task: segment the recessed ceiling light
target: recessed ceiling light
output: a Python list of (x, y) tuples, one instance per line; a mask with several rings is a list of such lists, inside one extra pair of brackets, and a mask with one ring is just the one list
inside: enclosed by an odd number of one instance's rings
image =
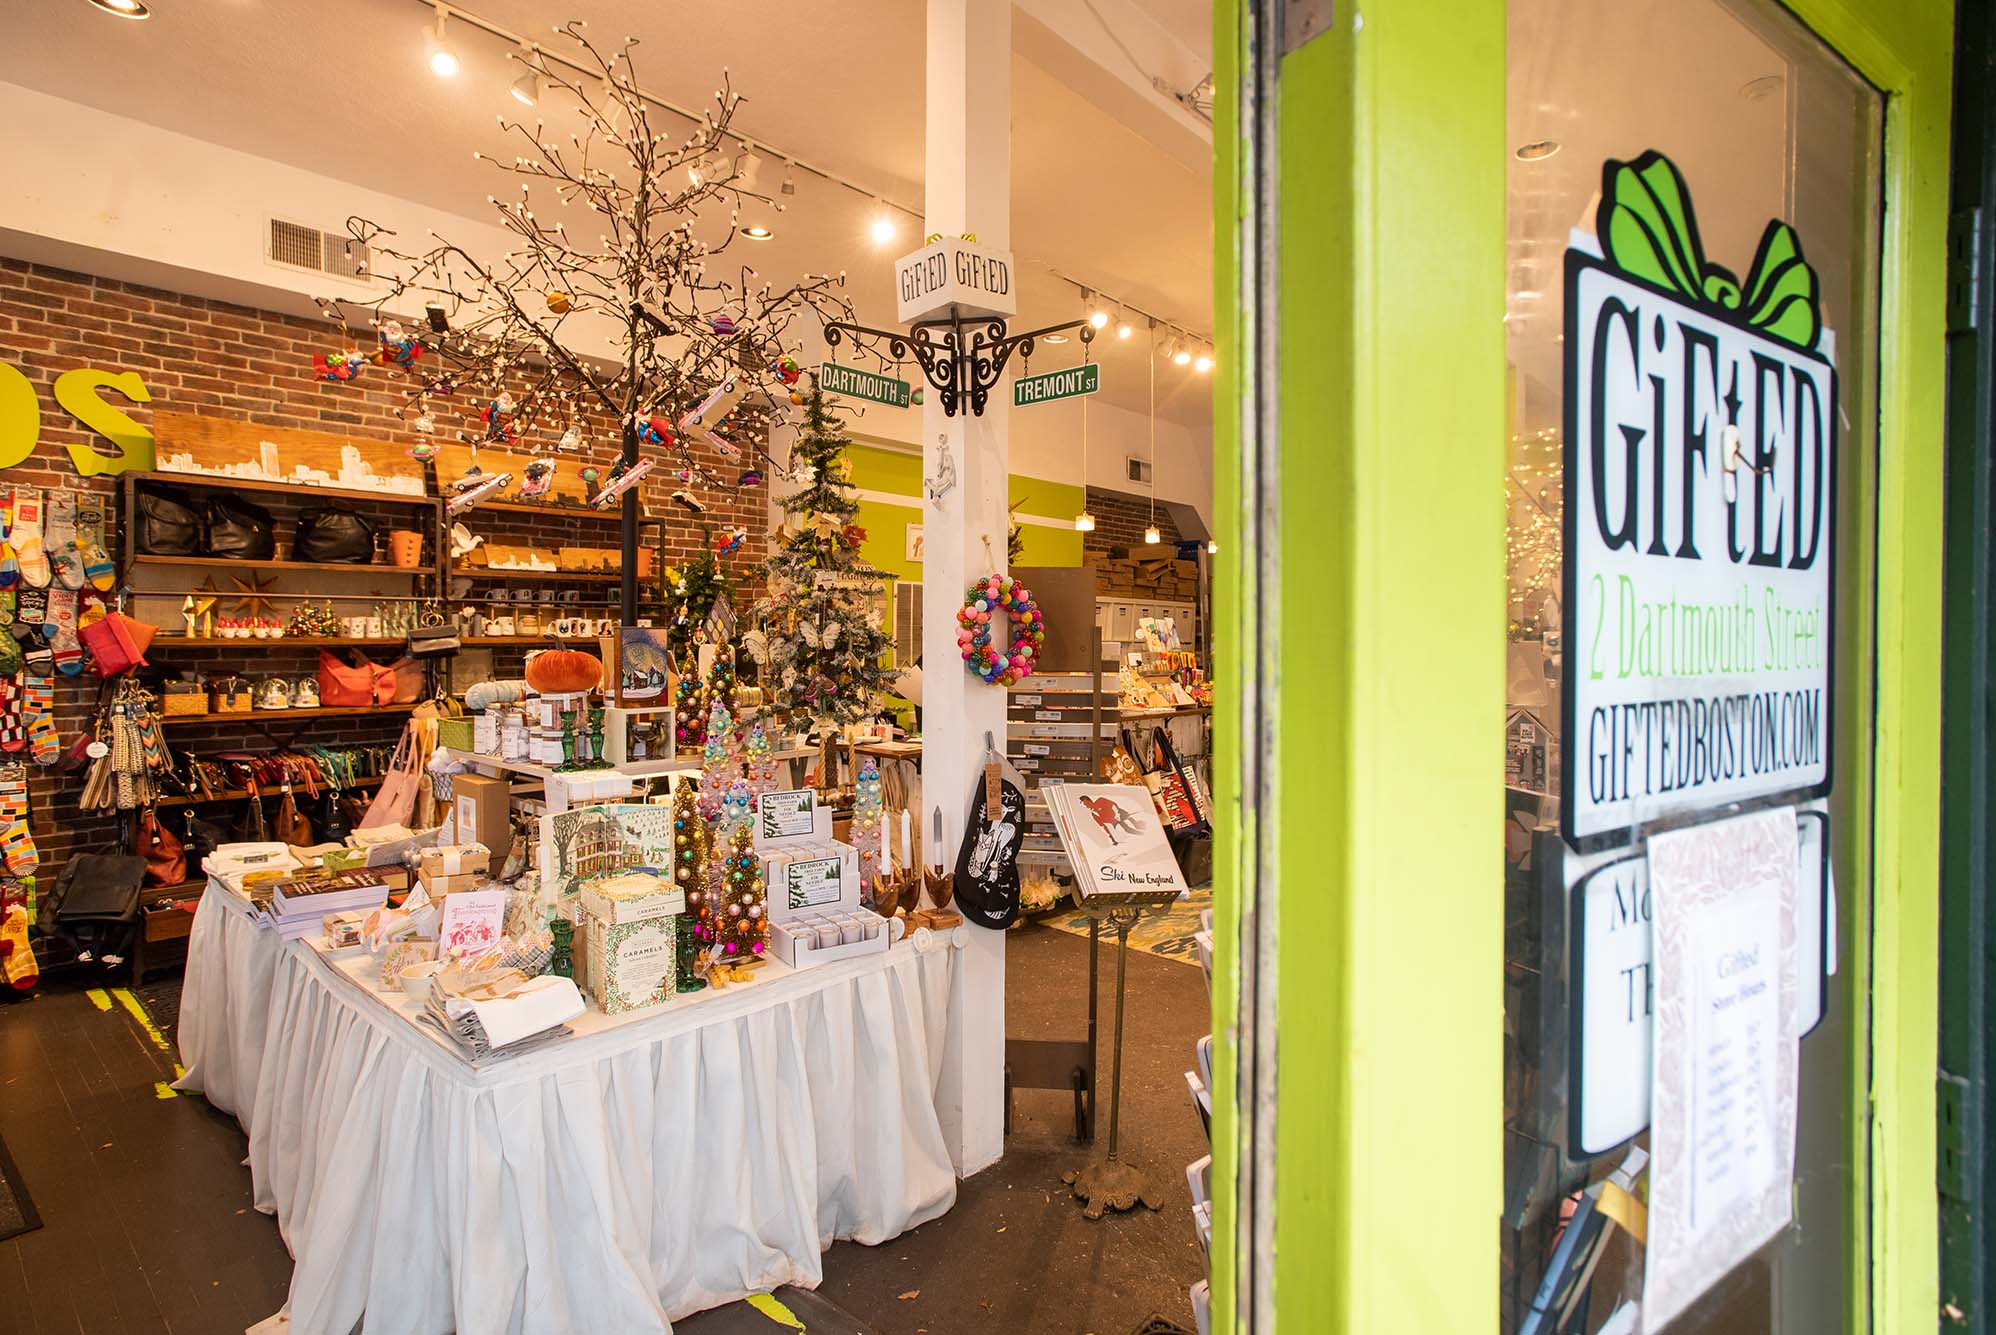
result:
[(884, 245), (893, 242), (897, 233), (897, 228), (892, 218), (883, 214), (875, 217), (870, 226), (870, 234), (876, 244)]
[(1539, 161), (1551, 158), (1561, 150), (1562, 144), (1556, 140), (1542, 140), (1525, 144), (1516, 149), (1514, 155), (1517, 160), (1526, 162)]
[(126, 19), (141, 20), (151, 17), (150, 7), (141, 0), (88, 0), (92, 5), (107, 13)]
[(739, 228), (740, 234), (749, 239), (759, 241), (765, 241), (773, 238), (773, 230), (765, 226), (757, 225), (747, 225)]

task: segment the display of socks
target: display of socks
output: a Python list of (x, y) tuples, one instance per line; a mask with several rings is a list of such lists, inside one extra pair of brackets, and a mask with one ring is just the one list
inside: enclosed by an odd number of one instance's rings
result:
[(108, 608), (102, 595), (94, 588), (87, 588), (78, 595), (80, 604), (77, 620), (79, 630), (104, 619), (108, 612)]
[(78, 505), (75, 545), (81, 559), (86, 582), (98, 590), (110, 591), (116, 584), (116, 569), (104, 545), (105, 524), (102, 498), (87, 496)]
[(81, 589), (86, 582), (83, 561), (76, 544), (76, 498), (71, 492), (59, 491), (47, 498), (47, 524), (44, 539), (45, 552), (53, 567), (54, 577), (63, 587), (73, 590)]
[(54, 717), (54, 682), (45, 669), (41, 674), (34, 671), (34, 665), (28, 665), (20, 676), (22, 714), (32, 758), (39, 766), (55, 765), (61, 757), (61, 744)]
[(11, 610), (14, 634), (19, 638), (42, 635), (48, 609), (48, 591), (39, 589), (0, 592), (0, 604)]
[(0, 854), (9, 873), (16, 876), (31, 875), (39, 867), (39, 854), (28, 826), (28, 797), (25, 771), (19, 765), (0, 768)]
[(20, 677), (18, 673), (0, 677), (0, 753), (18, 754), (27, 748), (27, 733), (23, 707), (23, 692)]
[(17, 597), (16, 590), (0, 590), (0, 627), (7, 627), (12, 626), (16, 619)]
[(47, 593), (48, 611), (43, 624), (43, 633), (53, 653), (57, 670), (64, 675), (78, 675), (83, 669), (83, 656), (78, 634), (76, 593), (66, 588), (52, 588)]
[(16, 488), (14, 494), (14, 515), (8, 539), (16, 555), (21, 581), (30, 587), (45, 588), (51, 581), (53, 572), (45, 548), (42, 527), (42, 497), (38, 488)]

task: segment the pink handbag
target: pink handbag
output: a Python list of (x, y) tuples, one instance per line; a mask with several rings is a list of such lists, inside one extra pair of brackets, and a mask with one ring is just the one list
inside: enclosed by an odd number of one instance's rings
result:
[(408, 825), (414, 812), (420, 779), (409, 725), (405, 726), (383, 780), (373, 800), (359, 823), (359, 827), (368, 828), (389, 825)]

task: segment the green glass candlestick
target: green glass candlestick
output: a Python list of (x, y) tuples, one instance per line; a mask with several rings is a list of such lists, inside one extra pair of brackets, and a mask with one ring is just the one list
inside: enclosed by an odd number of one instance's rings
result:
[(556, 918), (551, 925), (553, 940), (553, 950), (546, 974), (573, 979), (573, 939), (574, 925), (565, 919)]

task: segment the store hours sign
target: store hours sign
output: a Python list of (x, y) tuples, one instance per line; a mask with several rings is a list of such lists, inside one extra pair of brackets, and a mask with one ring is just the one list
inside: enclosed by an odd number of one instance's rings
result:
[(1837, 379), (1821, 326), (1817, 281), (1787, 223), (1770, 222), (1744, 282), (1704, 258), (1685, 182), (1670, 161), (1652, 151), (1631, 163), (1607, 162), (1597, 226), (1602, 255), (1568, 250), (1565, 275), (1565, 608), (1562, 833), (1578, 848), (1619, 846), (1651, 822), (1763, 796), (1820, 796), (1830, 784)]

